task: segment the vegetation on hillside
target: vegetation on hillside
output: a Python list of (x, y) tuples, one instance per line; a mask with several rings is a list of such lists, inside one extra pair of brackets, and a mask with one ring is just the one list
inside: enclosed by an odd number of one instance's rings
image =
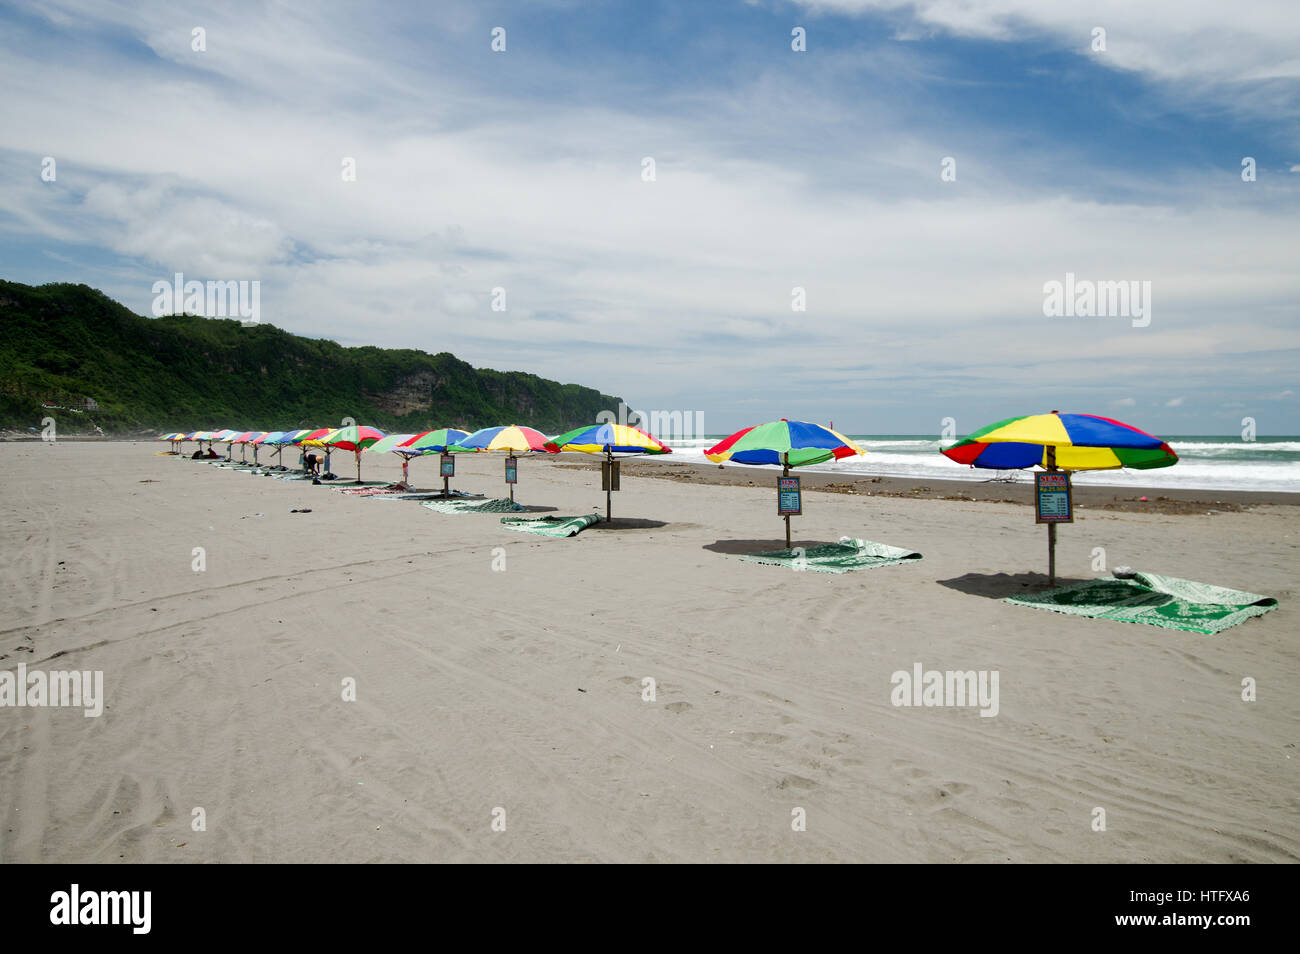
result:
[(42, 417), (54, 417), (59, 432), (141, 433), (149, 430), (233, 427), (276, 429), (334, 425), (346, 417), (390, 431), (416, 431), (448, 425), (470, 429), (501, 423), (524, 423), (551, 434), (592, 421), (601, 410), (618, 408), (619, 399), (576, 384), (562, 384), (527, 373), (476, 369), (447, 352), (432, 355), (418, 350), (342, 346), (334, 342), (298, 336), (264, 323), (246, 327), (237, 320), (189, 316), (141, 317), (87, 285), (53, 284), (35, 287), (0, 280), (0, 428), (39, 428)]

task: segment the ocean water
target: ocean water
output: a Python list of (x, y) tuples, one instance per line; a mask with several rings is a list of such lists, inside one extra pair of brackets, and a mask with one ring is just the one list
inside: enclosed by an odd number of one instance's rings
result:
[[(1300, 492), (1300, 437), (1262, 437), (1250, 443), (1230, 436), (1191, 436), (1166, 438), (1181, 460), (1172, 467), (1146, 471), (1120, 470), (1075, 473), (1072, 480), (1079, 485), (1181, 489)], [(1032, 484), (1032, 471), (993, 471), (970, 468), (951, 461), (938, 452), (945, 443), (924, 435), (849, 435), (868, 451), (866, 456), (799, 469), (807, 471), (923, 479), (950, 479), (980, 481), (1009, 476), (1024, 484)], [(675, 441), (664, 438), (674, 451), (671, 459), (708, 464), (703, 451), (727, 435), (717, 435), (704, 439)]]

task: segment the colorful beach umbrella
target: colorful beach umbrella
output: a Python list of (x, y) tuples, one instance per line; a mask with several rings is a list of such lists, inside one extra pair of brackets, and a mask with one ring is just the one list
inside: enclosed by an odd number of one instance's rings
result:
[(505, 452), (509, 454), (506, 466), (506, 481), (510, 491), (510, 498), (513, 502), (513, 482), (511, 478), (512, 461), (518, 453), (545, 452), (546, 436), (531, 428), (519, 425), (505, 425), (479, 429), (449, 448), (451, 453), (472, 452)]
[(943, 454), (956, 462), (987, 469), (1017, 469), (1039, 466), (1047, 469), (1049, 455), (1054, 454), (1056, 468), (1064, 470), (1085, 470), (1127, 468), (1143, 470), (1172, 466), (1179, 459), (1166, 442), (1127, 424), (1095, 415), (1054, 412), (1006, 419), (974, 432), (964, 439), (943, 450)]
[[(442, 428), (419, 433), (413, 436), (401, 445), (404, 452), (417, 453), (422, 456), (431, 454), (448, 455), (454, 453), (451, 448), (458, 442), (470, 436), (468, 432), (453, 428)], [(443, 493), (445, 497), (450, 494), (449, 483), (451, 474), (441, 467), (440, 460), (440, 469), (444, 484)], [(450, 467), (454, 472), (454, 459)]]
[(398, 445), (413, 438), (413, 434), (405, 433), (403, 434), (391, 434), (365, 448), (365, 453), (380, 453), (389, 452), (399, 454), (402, 458), (402, 474), (401, 485), (409, 489), (409, 477), (408, 470), (410, 457), (421, 456), (420, 452), (403, 451)]
[(612, 495), (615, 479), (614, 454), (662, 454), (671, 453), (671, 448), (649, 434), (634, 427), (609, 423), (602, 423), (577, 428), (545, 442), (544, 447), (548, 452), (557, 453), (572, 451), (593, 454), (604, 454), (606, 458), (602, 465), (602, 481), (607, 494), (607, 522), (612, 518)]
[(453, 428), (443, 428), (419, 433), (413, 436), (402, 445), (406, 450), (423, 455), (429, 454), (450, 452), (452, 446), (469, 437), (469, 432)]
[[(843, 434), (818, 424), (783, 419), (740, 430), (704, 451), (707, 459), (716, 463), (728, 462), (753, 465), (782, 465), (782, 479), (789, 477), (789, 467), (807, 466), (864, 454), (865, 450)], [(790, 514), (784, 515), (787, 550), (791, 545)], [(778, 481), (779, 492), (782, 484)]]
[(350, 425), (333, 431), (321, 440), (326, 447), (353, 451), (356, 457), (357, 473), (356, 483), (361, 483), (361, 453), (367, 447), (384, 438), (384, 433), (376, 428), (362, 425)]
[[(1069, 500), (1069, 472), (1079, 470), (1101, 470), (1123, 468), (1146, 470), (1171, 466), (1179, 461), (1176, 453), (1161, 439), (1122, 422), (1094, 415), (1053, 411), (1049, 414), (1029, 415), (1005, 419), (974, 432), (940, 452), (956, 462), (983, 469), (1017, 469), (1039, 467), (1048, 472), (1065, 471), (1064, 477), (1056, 479)], [(1068, 513), (1057, 516), (1041, 513), (1041, 500), (1036, 503), (1036, 520), (1048, 523), (1049, 585), (1055, 585), (1056, 522), (1073, 522), (1072, 502)]]
[(452, 452), (481, 451), (504, 451), (512, 454), (532, 452), (541, 452), (545, 450), (546, 436), (529, 427), (517, 425), (506, 425), (483, 428), (472, 433), (452, 446)]
[(319, 449), (323, 451), (323, 459), (324, 473), (328, 475), (330, 466), (330, 448), (326, 443), (327, 439), (335, 432), (335, 428), (321, 428), (313, 430), (298, 440), (298, 444), (304, 450), (304, 462), (307, 454)]
[(706, 458), (716, 463), (766, 464), (793, 467), (806, 466), (867, 453), (849, 438), (822, 425), (783, 419), (740, 430), (705, 451)]

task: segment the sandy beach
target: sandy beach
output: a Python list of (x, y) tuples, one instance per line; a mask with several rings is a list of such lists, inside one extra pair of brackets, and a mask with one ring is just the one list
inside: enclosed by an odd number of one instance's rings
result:
[[(1109, 563), (1276, 596), (1278, 610), (1214, 636), (1045, 613), (998, 601), (1045, 584), (1046, 532), (1033, 524), (1030, 487), (841, 487), (807, 493), (795, 540), (826, 542), (848, 535), (920, 551), (923, 560), (838, 576), (743, 563), (731, 553), (783, 545), (771, 473), (627, 462), (613, 522), (562, 540), (511, 532), (493, 515), (438, 515), (412, 502), (351, 498), (331, 487), (273, 480), (161, 455), (157, 443), (0, 442), (4, 499), (0, 667), (104, 672), (104, 714), (92, 719), (76, 708), (0, 708), (0, 862), (1294, 862), (1300, 859), (1300, 650), (1295, 605), (1300, 509), (1279, 495), (1163, 494), (1196, 505), (1132, 506), (1133, 491), (1083, 493), (1077, 522), (1060, 530), (1057, 571), (1063, 579), (1090, 579), (1097, 546)], [(604, 511), (598, 473), (585, 458), (521, 459), (517, 500), (567, 515)], [(924, 668), (998, 671), (1000, 709), (894, 707), (891, 673)], [(501, 456), (459, 456), (453, 487), (503, 497)], [(363, 477), (396, 479), (397, 457), (365, 454)], [(416, 485), (437, 485), (435, 460), (411, 463)], [(1241, 700), (1244, 678), (1257, 680), (1258, 701)], [(352, 477), (352, 455), (338, 454), (333, 469)], [(655, 701), (643, 700), (644, 678), (655, 680)], [(795, 809), (806, 814), (806, 831), (792, 830)], [(1107, 830), (1092, 830), (1100, 806)]]

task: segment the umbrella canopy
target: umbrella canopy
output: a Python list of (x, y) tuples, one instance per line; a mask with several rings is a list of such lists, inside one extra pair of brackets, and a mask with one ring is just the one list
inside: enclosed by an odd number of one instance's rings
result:
[(1049, 448), (1054, 451), (1056, 468), (1066, 470), (1114, 469), (1124, 467), (1143, 470), (1172, 466), (1179, 459), (1167, 443), (1130, 425), (1107, 418), (1085, 414), (1053, 412), (1009, 418), (981, 429), (942, 451), (944, 455), (959, 463), (987, 469), (1015, 469), (1037, 466), (1049, 468)]
[(545, 450), (554, 453), (569, 451), (606, 455), (608, 466), (602, 465), (603, 480), (607, 494), (606, 521), (612, 520), (612, 495), (615, 471), (612, 464), (614, 454), (658, 454), (671, 453), (671, 449), (654, 437), (634, 427), (604, 423), (580, 427), (558, 436), (544, 444)]
[(334, 429), (328, 428), (322, 428), (311, 431), (307, 434), (299, 439), (298, 443), (305, 446), (320, 447), (324, 446), (324, 439), (332, 433)]
[(419, 456), (422, 452), (408, 450), (398, 447), (398, 445), (413, 438), (413, 434), (391, 434), (374, 443), (369, 445), (365, 448), (365, 452), (391, 452)]
[[(1015, 469), (1039, 466), (1048, 471), (1094, 470), (1127, 467), (1144, 470), (1170, 466), (1178, 462), (1178, 457), (1165, 441), (1127, 424), (1099, 416), (1054, 412), (1010, 418), (978, 430), (941, 452), (954, 461), (985, 469)], [(1056, 523), (1048, 520), (1049, 585), (1055, 585)], [(1064, 479), (1068, 488), (1068, 473)]]
[(545, 442), (544, 447), (550, 452), (574, 451), (595, 454), (658, 454), (671, 453), (671, 449), (656, 438), (634, 427), (604, 423), (577, 428)]
[(507, 425), (479, 429), (450, 447), (450, 452), (495, 451), (504, 451), (512, 453), (540, 452), (545, 450), (546, 436), (533, 429), (519, 425)]
[[(867, 453), (846, 436), (827, 427), (815, 424), (782, 419), (738, 431), (705, 451), (706, 458), (716, 463), (730, 462), (753, 465), (783, 465), (783, 476), (787, 475), (790, 467), (806, 466)], [(784, 515), (787, 550), (791, 547), (790, 515)]]
[(506, 481), (510, 491), (510, 500), (514, 500), (514, 484), (511, 479), (511, 459), (518, 453), (545, 452), (546, 436), (531, 428), (519, 425), (508, 425), (479, 429), (448, 448), (449, 453), (496, 451), (506, 451), (510, 456), (506, 463)]
[(844, 435), (821, 425), (784, 419), (747, 428), (737, 432), (705, 451), (706, 458), (716, 463), (731, 462), (745, 464), (776, 464), (790, 467), (807, 466), (830, 460), (865, 454), (865, 450)]
[(347, 427), (336, 429), (321, 441), (325, 445), (359, 453), (363, 449), (384, 438), (384, 433), (375, 428), (367, 426), (352, 425)]
[(353, 451), (356, 457), (357, 471), (356, 483), (361, 483), (361, 455), (362, 451), (385, 437), (384, 433), (375, 428), (362, 425), (352, 425), (332, 431), (321, 439), (321, 443), (328, 449), (336, 448)]
[(410, 434), (390, 434), (365, 448), (366, 453), (377, 452), (390, 452), (399, 454), (402, 459), (402, 477), (400, 482), (401, 486), (409, 488), (409, 463), (412, 457), (423, 456), (421, 451), (413, 451), (399, 445), (411, 440), (416, 435)]
[(424, 432), (414, 435), (402, 444), (403, 449), (412, 453), (427, 454), (448, 452), (450, 447), (470, 436), (468, 432), (452, 428), (443, 428)]
[[(403, 454), (403, 482), (406, 483), (407, 467), (410, 456), (452, 453), (455, 443), (470, 436), (468, 432), (453, 428), (443, 428), (415, 434), (394, 450)], [(443, 469), (443, 492), (445, 496), (450, 493), (450, 476)], [(451, 469), (454, 471), (454, 460)]]

